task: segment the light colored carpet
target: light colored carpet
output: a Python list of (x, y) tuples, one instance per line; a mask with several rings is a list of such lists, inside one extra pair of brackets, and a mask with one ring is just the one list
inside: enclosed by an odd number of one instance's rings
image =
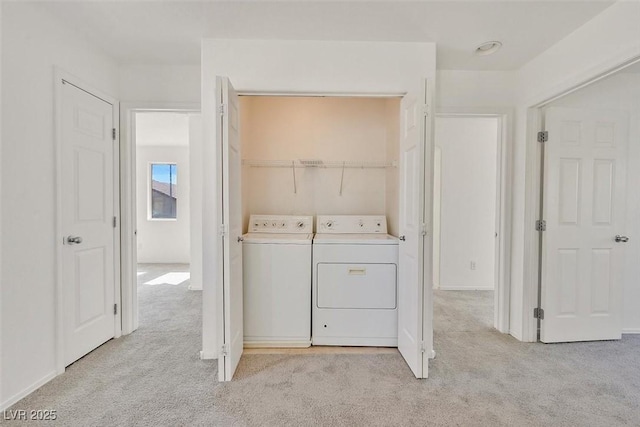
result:
[(229, 425), (272, 426), (435, 425), (483, 426), (510, 425), (589, 426), (640, 425), (640, 336), (626, 336), (622, 341), (557, 345), (525, 344), (491, 330), (491, 292), (436, 292), (435, 319), (437, 360), (431, 361), (429, 380), (415, 380), (399, 354), (248, 355), (242, 358), (234, 382), (222, 384), (217, 382), (216, 361), (199, 361), (200, 337), (199, 309), (201, 293), (186, 290), (185, 285), (140, 287), (140, 329), (130, 336), (109, 342), (71, 366), (68, 371), (17, 404), (12, 409), (58, 409), (57, 425), (92, 426), (196, 426)]

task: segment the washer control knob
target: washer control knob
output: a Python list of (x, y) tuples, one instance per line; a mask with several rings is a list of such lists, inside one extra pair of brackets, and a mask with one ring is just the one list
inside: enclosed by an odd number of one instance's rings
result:
[(331, 221), (327, 221), (325, 224), (326, 227), (328, 228), (332, 228), (334, 224), (333, 221), (329, 220)]
[(305, 223), (302, 221), (298, 221), (296, 225), (297, 227), (297, 228), (301, 229), (305, 227)]

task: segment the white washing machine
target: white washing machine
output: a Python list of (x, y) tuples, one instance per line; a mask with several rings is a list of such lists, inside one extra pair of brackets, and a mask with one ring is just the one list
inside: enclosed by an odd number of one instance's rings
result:
[(309, 347), (311, 343), (310, 335), (311, 331), (311, 274), (313, 223), (313, 216), (306, 216), (250, 215), (249, 232), (243, 236), (243, 261), (244, 343), (245, 347)]
[(316, 234), (313, 241), (312, 306), (312, 339), (314, 345), (371, 346), (397, 347), (398, 239), (387, 234), (386, 216), (318, 215), (316, 226)]

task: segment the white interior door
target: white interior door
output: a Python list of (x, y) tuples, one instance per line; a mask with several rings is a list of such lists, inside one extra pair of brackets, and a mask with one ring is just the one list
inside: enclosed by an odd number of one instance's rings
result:
[(622, 286), (621, 279), (622, 259), (624, 244), (616, 241), (615, 235), (624, 235), (624, 224), (626, 189), (626, 161), (628, 138), (628, 119), (624, 113), (613, 111), (560, 108), (554, 107), (545, 111), (545, 127), (549, 134), (545, 147), (543, 217), (546, 222), (546, 230), (542, 235), (542, 285), (541, 306), (544, 311), (544, 318), (541, 322), (541, 341), (546, 343), (578, 341), (620, 339), (621, 335)]
[(63, 235), (61, 239), (64, 319), (64, 363), (68, 365), (115, 336), (116, 317), (114, 311), (115, 297), (115, 275), (114, 180), (114, 139), (112, 134), (114, 111), (113, 105), (68, 83), (62, 82), (60, 167), (61, 171), (61, 222)]
[(223, 289), (223, 339), (221, 355), (219, 357), (219, 381), (231, 381), (243, 352), (243, 308), (242, 245), (241, 239), (242, 233), (241, 176), (241, 151), (239, 133), (239, 101), (238, 96), (228, 78), (218, 76), (216, 85), (219, 104), (218, 140), (216, 145), (222, 149), (221, 188), (222, 217)]
[[(427, 155), (426, 141), (427, 129), (427, 91), (425, 82), (423, 91), (419, 93), (409, 93), (401, 100), (401, 128), (399, 169), (400, 179), (400, 220), (398, 311), (398, 349), (417, 378), (426, 378), (428, 374), (428, 358), (426, 353), (431, 344), (425, 329), (425, 292), (432, 292), (432, 284), (431, 272), (425, 271), (425, 245), (427, 222), (424, 198), (431, 195), (430, 186), (426, 186), (425, 168)], [(425, 288), (425, 277), (428, 277), (427, 285)]]

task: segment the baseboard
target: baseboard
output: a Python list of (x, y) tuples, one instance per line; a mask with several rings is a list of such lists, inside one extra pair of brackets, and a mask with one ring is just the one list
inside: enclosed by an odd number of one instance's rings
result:
[(509, 332), (509, 334), (519, 341), (523, 341), (522, 337), (517, 331), (510, 329)]
[(623, 328), (622, 330), (622, 334), (640, 334), (640, 328)]
[(217, 360), (218, 356), (217, 354), (209, 353), (202, 351), (200, 351), (200, 359), (203, 360)]
[(22, 391), (16, 394), (7, 400), (0, 404), (0, 411), (3, 411), (7, 409), (50, 381), (58, 375), (54, 370)]
[(475, 287), (453, 286), (442, 286), (442, 285), (437, 289), (447, 291), (462, 291), (466, 290), (471, 291), (485, 291), (489, 290), (493, 291), (495, 288), (494, 286), (484, 287)]

